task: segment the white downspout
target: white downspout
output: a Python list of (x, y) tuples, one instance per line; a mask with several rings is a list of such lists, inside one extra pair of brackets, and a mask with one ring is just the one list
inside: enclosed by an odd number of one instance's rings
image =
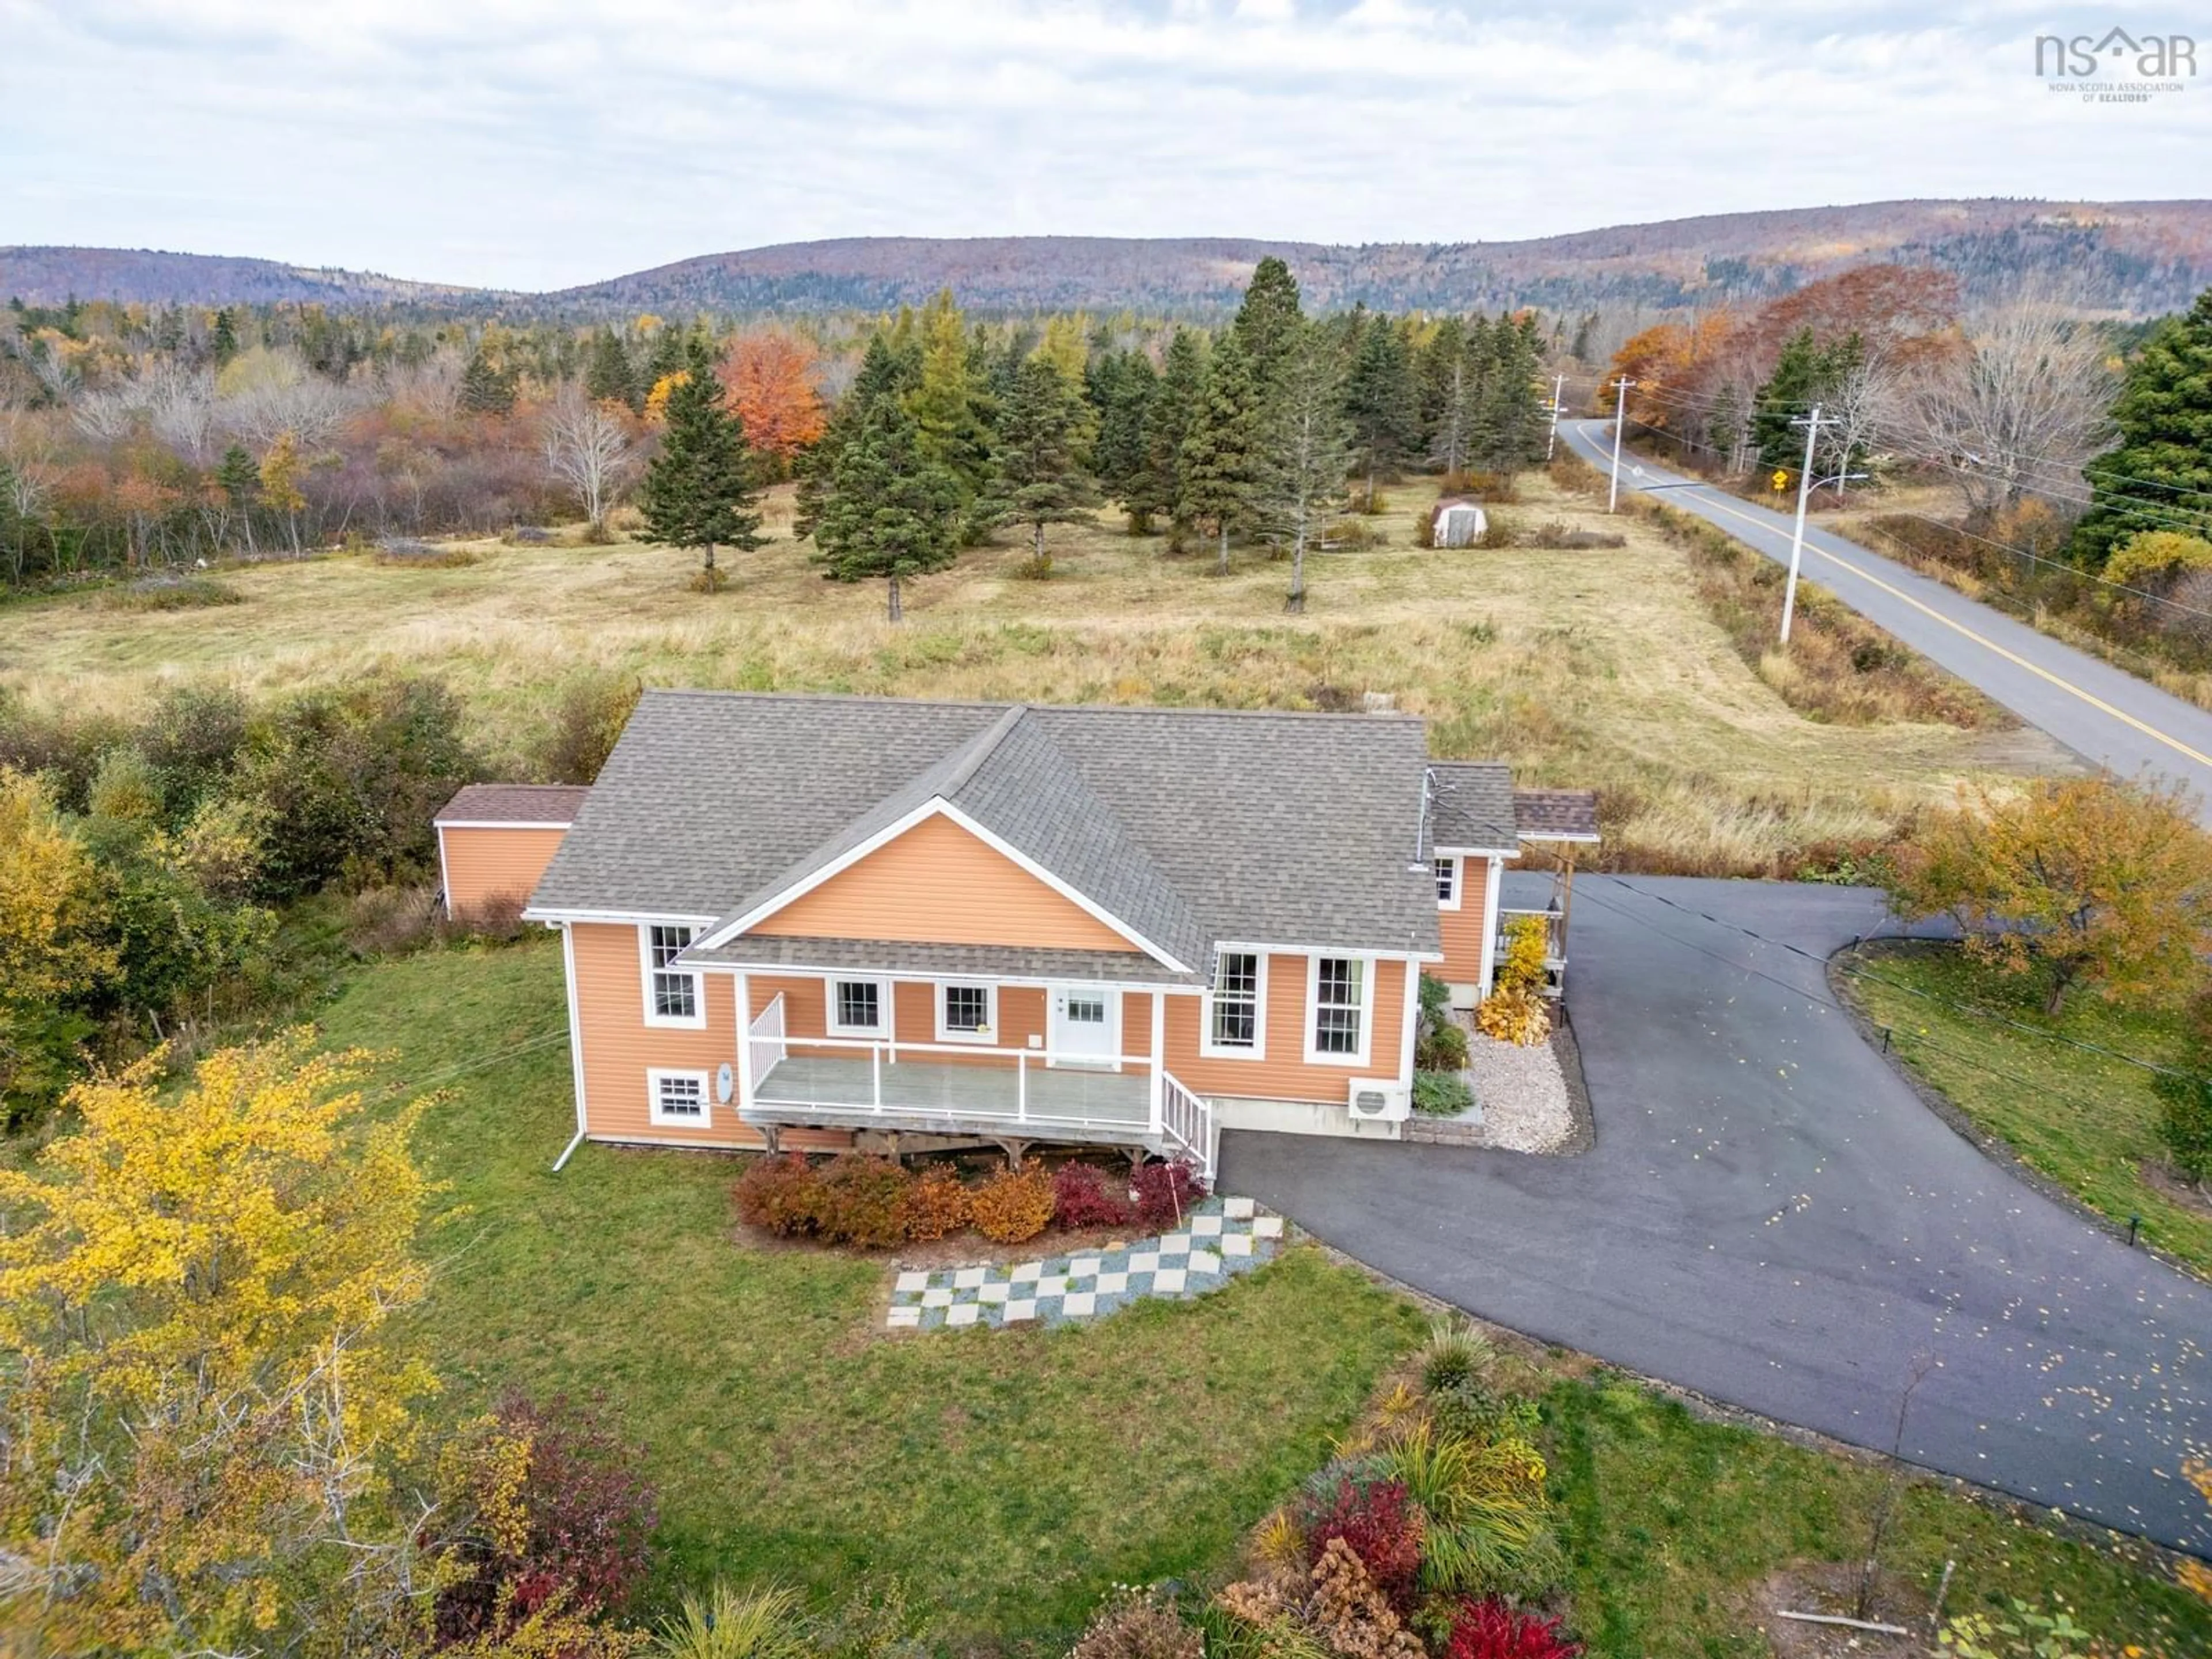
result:
[(576, 1124), (574, 1135), (552, 1166), (552, 1172), (558, 1174), (586, 1137), (586, 1115), (584, 1065), (572, 927), (567, 921), (560, 924), (562, 939), (568, 1011), (571, 1037), (573, 1091), (574, 1096)]

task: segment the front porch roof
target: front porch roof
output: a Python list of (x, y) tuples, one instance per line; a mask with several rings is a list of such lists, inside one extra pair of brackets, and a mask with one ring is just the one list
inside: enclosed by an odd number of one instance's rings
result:
[(1177, 988), (1201, 988), (1206, 981), (1199, 972), (1178, 974), (1144, 952), (1045, 949), (942, 943), (744, 934), (715, 946), (694, 945), (682, 955), (678, 964), (720, 969), (860, 973), (915, 978), (1097, 982)]

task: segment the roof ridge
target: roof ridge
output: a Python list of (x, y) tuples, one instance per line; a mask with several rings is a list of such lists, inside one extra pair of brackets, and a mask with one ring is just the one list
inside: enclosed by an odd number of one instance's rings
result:
[(647, 687), (642, 694), (646, 697), (855, 704), (965, 709), (1031, 710), (1048, 715), (1071, 714), (1132, 715), (1164, 714), (1369, 724), (1426, 724), (1426, 716), (1407, 709), (1366, 710), (1354, 715), (1322, 710), (1269, 708), (1228, 708), (1199, 704), (1065, 702), (927, 697), (891, 694), (679, 687)]
[(947, 775), (935, 787), (932, 798), (951, 801), (1008, 738), (1030, 711), (1027, 704), (1018, 703), (1008, 706), (1000, 719), (957, 752), (959, 757)]

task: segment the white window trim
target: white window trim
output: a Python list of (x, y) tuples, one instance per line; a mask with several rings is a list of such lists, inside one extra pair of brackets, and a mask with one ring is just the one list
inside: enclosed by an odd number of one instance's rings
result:
[[(823, 981), (825, 997), (825, 1029), (829, 1036), (887, 1041), (891, 1035), (893, 983), (890, 979), (871, 975), (840, 974), (825, 976)], [(838, 1018), (838, 988), (840, 984), (872, 984), (877, 988), (880, 1024), (873, 1028), (847, 1025)]]
[(1264, 1060), (1266, 1054), (1269, 959), (1268, 952), (1255, 949), (1237, 950), (1217, 950), (1216, 961), (1221, 954), (1253, 955), (1257, 960), (1254, 1042), (1249, 1047), (1217, 1045), (1213, 1040), (1215, 991), (1210, 985), (1200, 997), (1200, 1053), (1206, 1058), (1250, 1060)]
[[(1304, 1012), (1304, 1058), (1308, 1064), (1364, 1068), (1370, 1064), (1377, 1003), (1376, 957), (1357, 953), (1326, 952), (1308, 957), (1307, 993)], [(1319, 963), (1324, 959), (1347, 960), (1361, 963), (1362, 1000), (1359, 1007), (1359, 1043), (1355, 1053), (1346, 1054), (1320, 1051), (1316, 1045), (1317, 1030)]]
[[(653, 974), (657, 971), (653, 964), (651, 941), (653, 927), (692, 927), (689, 922), (677, 921), (641, 922), (638, 926), (638, 945), (641, 970), (641, 1008), (646, 1026), (660, 1029), (704, 1030), (707, 1024), (707, 1004), (705, 976), (697, 968), (672, 970), (687, 974), (693, 982), (695, 1014), (689, 1018), (661, 1015), (655, 1011), (653, 991)], [(693, 944), (697, 942), (697, 929), (693, 927)]]
[[(711, 1125), (714, 1097), (711, 1077), (705, 1071), (685, 1068), (647, 1068), (647, 1082), (649, 1123), (654, 1127), (705, 1128)], [(697, 1083), (702, 1109), (698, 1115), (665, 1115), (661, 1101), (661, 1085), (665, 1080), (684, 1079)]]
[[(997, 1044), (999, 1031), (999, 1006), (996, 985), (989, 981), (958, 979), (932, 981), (933, 1018), (937, 1042), (991, 1046)], [(986, 996), (986, 1025), (981, 1031), (951, 1030), (947, 1028), (945, 1017), (946, 989), (957, 987), (982, 990)]]
[(1450, 870), (1451, 895), (1449, 898), (1439, 897), (1438, 907), (1441, 911), (1456, 911), (1461, 909), (1465, 887), (1466, 867), (1464, 859), (1450, 854), (1437, 854), (1434, 861), (1438, 864), (1448, 865)]

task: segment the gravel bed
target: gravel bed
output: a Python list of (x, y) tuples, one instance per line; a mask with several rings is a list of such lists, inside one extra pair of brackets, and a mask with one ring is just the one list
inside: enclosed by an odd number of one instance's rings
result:
[(1573, 1139), (1575, 1127), (1566, 1082), (1556, 1051), (1549, 1041), (1527, 1048), (1470, 1033), (1466, 1077), (1473, 1089), (1482, 1116), (1486, 1144), (1506, 1150), (1540, 1154), (1562, 1150)]

